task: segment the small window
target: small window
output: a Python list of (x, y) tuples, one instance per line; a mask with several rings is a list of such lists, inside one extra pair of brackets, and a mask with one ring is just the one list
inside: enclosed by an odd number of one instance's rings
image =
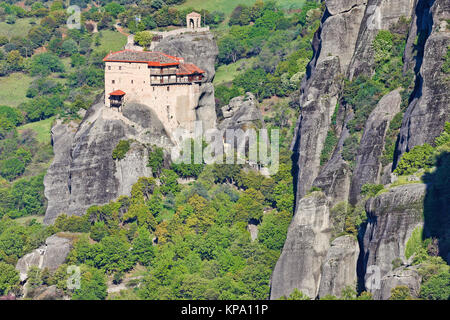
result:
[(153, 87), (153, 91), (155, 91), (155, 87)]
[(121, 70), (121, 66), (119, 66), (119, 70)]
[(112, 80), (112, 84), (115, 84), (115, 80)]
[(111, 70), (111, 66), (108, 66), (108, 70)]
[(167, 90), (168, 91), (170, 91), (170, 87), (168, 85)]
[(135, 80), (131, 80), (131, 84), (135, 83), (133, 81)]

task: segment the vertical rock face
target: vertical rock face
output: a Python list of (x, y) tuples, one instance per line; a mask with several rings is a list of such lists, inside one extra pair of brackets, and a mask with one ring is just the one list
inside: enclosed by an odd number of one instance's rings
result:
[(329, 294), (340, 297), (343, 289), (347, 286), (355, 287), (357, 282), (356, 266), (360, 250), (358, 242), (355, 237), (347, 235), (339, 237), (333, 241), (323, 264), (319, 289), (318, 296), (322, 297)]
[[(443, 58), (447, 52), (449, 32), (446, 25), (450, 12), (450, 2), (443, 0), (327, 0), (324, 16), (312, 43), (314, 54), (301, 85), (300, 100), (301, 109), (292, 145), (296, 199), (296, 216), (300, 213), (305, 196), (312, 186), (319, 187), (328, 198), (329, 206), (348, 201), (356, 205), (361, 199), (361, 187), (367, 183), (391, 184), (391, 173), (395, 168), (395, 163), (382, 167), (381, 162), (387, 130), (394, 116), (399, 113), (402, 99), (399, 89), (393, 91), (382, 99), (366, 121), (353, 172), (342, 156), (344, 141), (350, 136), (345, 124), (353, 117), (351, 111), (342, 106), (338, 110), (336, 121), (332, 123), (331, 119), (342, 90), (341, 78), (352, 80), (359, 76), (372, 76), (375, 68), (373, 42), (379, 31), (401, 27), (397, 24), (402, 17), (411, 21), (404, 57), (405, 67), (404, 72), (412, 68), (417, 74), (416, 85), (412, 99), (404, 118), (397, 143), (396, 158), (416, 145), (431, 142), (442, 132), (445, 121), (449, 121), (449, 82), (442, 71)], [(368, 201), (366, 207), (369, 220), (361, 250), (360, 258), (365, 267), (373, 266), (380, 267), (382, 277), (392, 271), (392, 261), (397, 258), (403, 259), (406, 242), (415, 226), (422, 224), (424, 185), (417, 184), (399, 187)], [(312, 271), (317, 269), (318, 260), (310, 261), (303, 256), (315, 249), (300, 245), (313, 236), (311, 224), (294, 227), (294, 221), (289, 230), (285, 247), (272, 276), (272, 298), (290, 294), (295, 287), (313, 297), (329, 294), (339, 295), (343, 285), (337, 278), (333, 278), (333, 272), (348, 275), (356, 269), (356, 261), (344, 258), (341, 267), (333, 269), (325, 257), (321, 258), (323, 272), (320, 276)], [(327, 135), (330, 130), (340, 138), (330, 160), (321, 167), (320, 158)], [(375, 291), (376, 297), (385, 298), (388, 294)], [(385, 287), (396, 281), (386, 279)], [(334, 253), (331, 248), (325, 250), (331, 257)], [(317, 281), (321, 276), (324, 282)], [(360, 277), (364, 277), (365, 268)], [(311, 270), (309, 274), (303, 270)]]
[(375, 109), (371, 113), (366, 123), (356, 159), (356, 166), (353, 175), (350, 196), (350, 202), (354, 204), (358, 201), (361, 189), (364, 184), (369, 183), (375, 184), (379, 182), (382, 169), (380, 159), (383, 153), (386, 133), (389, 127), (389, 123), (400, 110), (401, 101), (402, 101), (399, 90), (395, 90), (382, 98)]
[(51, 132), (53, 149), (55, 155), (53, 162), (47, 171), (47, 173), (44, 179), (45, 193), (48, 203), (44, 223), (48, 223), (56, 217), (59, 213), (63, 212), (67, 209), (70, 194), (68, 182), (71, 159), (71, 149), (73, 138), (77, 129), (77, 124), (75, 123), (63, 124), (62, 121), (58, 121), (53, 127)]
[(337, 101), (337, 95), (340, 89), (340, 85), (337, 79), (341, 71), (338, 57), (329, 57), (317, 65), (314, 73), (307, 83), (301, 98), (301, 102), (302, 108), (301, 115), (297, 124), (294, 151), (299, 160), (297, 161), (298, 173), (297, 180), (302, 182), (297, 185), (298, 199), (305, 195), (312, 185), (319, 172), (320, 162), (320, 154), (325, 141), (333, 112), (334, 112)]
[(399, 142), (397, 152), (398, 156), (416, 146), (426, 143), (433, 143), (435, 138), (439, 136), (446, 121), (450, 121), (450, 83), (449, 79), (450, 75), (443, 72), (442, 67), (444, 61), (443, 57), (445, 56), (450, 45), (450, 32), (448, 28), (443, 28), (442, 23), (450, 18), (450, 5), (449, 1), (443, 0), (435, 0), (431, 10), (430, 18), (427, 13), (422, 13), (429, 19), (433, 21), (423, 21), (423, 23), (432, 24), (432, 30), (430, 35), (426, 41), (423, 54), (423, 63), (420, 59), (421, 66), (414, 98), (409, 106), (405, 115), (400, 133)]
[[(422, 219), (423, 201), (425, 194), (426, 186), (423, 184), (410, 184), (402, 186), (396, 187), (389, 191), (367, 201), (366, 206), (366, 210), (368, 217), (368, 225), (364, 235), (363, 262), (365, 269), (378, 269), (381, 278), (393, 270), (393, 261), (399, 259), (406, 263), (405, 251), (406, 245), (413, 231), (417, 226), (422, 225)], [(379, 288), (375, 287), (369, 289), (376, 295), (380, 295)], [(366, 280), (370, 277), (366, 274)]]
[(317, 297), (321, 274), (321, 267), (330, 246), (330, 242), (331, 232), (329, 214), (329, 202), (326, 196), (320, 192), (314, 192), (301, 200), (288, 231), (288, 236), (281, 255), (276, 265), (272, 276), (271, 285), (271, 299), (277, 299), (283, 296), (289, 296), (295, 288), (312, 298)]
[[(92, 106), (79, 126), (76, 133), (68, 140), (64, 134), (65, 130), (57, 129), (53, 133), (55, 160), (45, 178), (45, 190), (48, 201), (48, 208), (44, 220), (45, 224), (52, 224), (59, 214), (64, 213), (70, 215), (82, 215), (89, 206), (96, 204), (104, 204), (122, 195), (129, 195), (133, 184), (137, 182), (139, 177), (152, 175), (150, 169), (146, 166), (148, 159), (147, 149), (143, 145), (156, 145), (166, 147), (171, 145), (170, 140), (163, 130), (163, 126), (156, 117), (141, 117), (143, 110), (151, 110), (145, 106), (129, 104), (123, 113), (104, 107), (101, 103)], [(112, 157), (112, 152), (120, 140), (130, 140), (134, 141), (124, 159), (115, 161)], [(60, 166), (58, 159), (64, 159), (64, 170), (57, 170)], [(61, 146), (57, 142), (64, 138), (65, 145)]]
[(398, 21), (400, 17), (411, 18), (414, 8), (415, 0), (367, 0), (365, 13), (360, 25), (358, 38), (356, 47), (347, 73), (350, 79), (362, 74), (367, 75), (371, 75), (374, 67), (374, 54), (371, 45), (379, 30), (383, 29), (387, 30)]

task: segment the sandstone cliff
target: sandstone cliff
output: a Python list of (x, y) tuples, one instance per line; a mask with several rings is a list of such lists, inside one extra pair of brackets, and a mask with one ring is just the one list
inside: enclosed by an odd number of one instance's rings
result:
[[(396, 283), (404, 283), (417, 295), (420, 280), (412, 270), (393, 270), (392, 261), (397, 258), (405, 263), (404, 248), (412, 230), (423, 222), (422, 212), (425, 187), (420, 184), (397, 187), (367, 202), (366, 211), (369, 221), (366, 229), (361, 229), (358, 249), (348, 245), (340, 249), (337, 243), (320, 243), (310, 247), (293, 246), (310, 239), (293, 227), (298, 216), (303, 216), (304, 200), (312, 186), (320, 188), (327, 200), (329, 209), (339, 202), (348, 202), (364, 209), (365, 199), (360, 190), (364, 184), (386, 184), (388, 189), (399, 155), (415, 146), (426, 142), (431, 143), (442, 132), (445, 121), (449, 121), (450, 109), (449, 99), (450, 85), (442, 70), (443, 60), (448, 48), (450, 32), (446, 25), (450, 13), (449, 2), (444, 0), (350, 0), (342, 1), (326, 0), (324, 15), (312, 43), (314, 54), (301, 85), (300, 100), (301, 112), (297, 123), (292, 149), (294, 156), (294, 179), (296, 198), (294, 216), (282, 254), (272, 275), (271, 298), (276, 299), (283, 295), (288, 295), (296, 288), (313, 298), (331, 294), (338, 296), (347, 284), (356, 288), (355, 273), (359, 269), (359, 281), (367, 279), (366, 269), (369, 264), (381, 268), (382, 288), (373, 291), (375, 299), (387, 299)], [(352, 80), (359, 76), (371, 77), (375, 71), (375, 58), (372, 44), (379, 31), (394, 28), (399, 21), (410, 22), (403, 59), (405, 75), (408, 70), (414, 70), (415, 84), (403, 120), (396, 146), (397, 150), (392, 164), (383, 167), (381, 160), (385, 146), (385, 139), (390, 123), (405, 101), (400, 88), (390, 88), (391, 92), (384, 96), (368, 116), (358, 144), (355, 161), (352, 165), (343, 159), (343, 145), (349, 134), (347, 123), (353, 118), (352, 106), (340, 105), (334, 122), (332, 118), (343, 91), (342, 78)], [(340, 138), (330, 159), (324, 164), (320, 164), (320, 156), (330, 129)], [(306, 257), (320, 249), (323, 254), (312, 262)], [(313, 228), (315, 220), (311, 219), (310, 224), (301, 225), (306, 230)], [(360, 252), (359, 259), (352, 258)]]

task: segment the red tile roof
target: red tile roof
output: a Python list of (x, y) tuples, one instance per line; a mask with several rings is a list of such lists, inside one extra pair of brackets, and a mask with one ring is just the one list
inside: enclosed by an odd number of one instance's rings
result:
[(195, 65), (188, 63), (183, 63), (185, 59), (173, 56), (172, 56), (159, 52), (138, 51), (130, 50), (122, 50), (120, 51), (114, 52), (107, 55), (103, 60), (105, 62), (115, 62), (146, 63), (150, 66), (155, 67), (159, 67), (178, 66), (179, 70), (178, 69), (177, 75), (182, 75), (201, 74), (206, 72)]
[(124, 94), (126, 93), (121, 90), (117, 90), (112, 92), (108, 95), (119, 96), (121, 96), (126, 95)]
[(180, 64), (183, 60), (183, 58), (173, 57), (160, 52), (136, 51), (132, 50), (122, 50), (120, 51), (114, 52), (107, 55), (103, 60), (105, 62), (127, 62), (146, 63), (150, 66), (158, 66), (156, 67), (165, 66), (176, 66)]
[(196, 65), (192, 64), (184, 63), (186, 64), (180, 64), (179, 69), (179, 73), (178, 71), (177, 75), (183, 75), (200, 74), (205, 73), (205, 71), (197, 67)]

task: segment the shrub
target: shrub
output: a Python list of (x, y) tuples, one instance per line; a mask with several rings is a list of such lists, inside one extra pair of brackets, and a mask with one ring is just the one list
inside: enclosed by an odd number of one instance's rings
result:
[(364, 184), (361, 189), (361, 194), (365, 196), (373, 197), (377, 195), (378, 192), (384, 189), (384, 186), (381, 184)]
[(399, 175), (407, 175), (412, 174), (420, 169), (425, 168), (430, 168), (433, 164), (433, 157), (432, 159), (433, 152), (433, 148), (430, 144), (425, 144), (421, 146), (416, 146), (402, 156), (401, 160), (398, 165), (394, 172)]
[(421, 286), (420, 296), (425, 299), (432, 300), (450, 300), (450, 273), (448, 270), (433, 276)]
[(130, 148), (130, 141), (128, 140), (120, 140), (119, 142), (114, 149), (112, 153), (112, 158), (115, 160), (120, 160), (124, 159), (126, 155)]
[(392, 33), (386, 30), (380, 30), (374, 40), (372, 44), (372, 47), (374, 51), (375, 57), (375, 62), (379, 62), (390, 59), (394, 43), (393, 42), (393, 38), (394, 38)]
[(18, 284), (19, 284), (19, 275), (17, 271), (18, 270), (15, 270), (14, 266), (1, 261), (0, 262), (0, 296), (8, 293), (9, 290), (14, 286)]
[(329, 130), (326, 138), (324, 146), (321, 153), (320, 162), (321, 165), (325, 164), (330, 158), (335, 147), (338, 142), (338, 138), (333, 130)]
[(342, 156), (345, 161), (353, 162), (355, 160), (359, 145), (359, 140), (357, 135), (352, 135), (345, 140), (343, 145)]
[(150, 167), (152, 170), (153, 176), (158, 177), (161, 173), (164, 163), (164, 152), (162, 148), (155, 146), (153, 146), (153, 148), (150, 152), (149, 150), (147, 167)]
[(422, 227), (418, 227), (413, 230), (413, 232), (411, 236), (408, 240), (406, 246), (405, 252), (405, 256), (408, 260), (413, 254), (418, 253), (421, 248), (423, 248), (422, 235), (423, 229)]

